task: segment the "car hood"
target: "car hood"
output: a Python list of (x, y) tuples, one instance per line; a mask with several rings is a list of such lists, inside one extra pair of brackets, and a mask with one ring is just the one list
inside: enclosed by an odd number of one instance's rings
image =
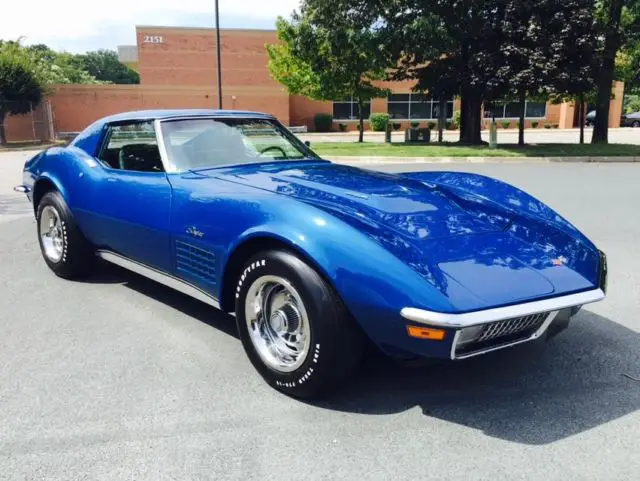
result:
[(501, 305), (593, 287), (588, 277), (595, 276), (597, 250), (570, 233), (540, 219), (525, 218), (516, 211), (485, 196), (439, 183), (435, 177), (433, 182), (328, 163), (317, 162), (247, 166), (207, 173), (220, 179), (291, 197), (326, 211), (357, 229), (384, 247), (438, 289), (455, 305), (469, 309)]
[(368, 230), (389, 231), (408, 240), (439, 239), (454, 236), (500, 231), (508, 225), (511, 214), (485, 198), (455, 192), (436, 185), (398, 176), (327, 163), (313, 163), (292, 165), (280, 164), (256, 167), (250, 166), (230, 170), (216, 176), (233, 182), (292, 197), (325, 210), (359, 228), (366, 224)]

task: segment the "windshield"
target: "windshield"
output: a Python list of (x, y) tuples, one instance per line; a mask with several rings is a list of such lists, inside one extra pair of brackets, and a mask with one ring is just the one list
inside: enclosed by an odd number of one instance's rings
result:
[(174, 171), (208, 168), (226, 165), (244, 164), (262, 162), (301, 160), (307, 158), (317, 158), (304, 144), (278, 124), (270, 120), (262, 119), (232, 118), (200, 119), (178, 120), (161, 122), (162, 135), (169, 162)]

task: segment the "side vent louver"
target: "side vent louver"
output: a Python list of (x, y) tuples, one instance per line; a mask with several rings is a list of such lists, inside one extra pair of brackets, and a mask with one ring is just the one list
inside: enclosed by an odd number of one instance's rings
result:
[(176, 261), (178, 270), (186, 274), (197, 278), (208, 283), (216, 283), (215, 256), (212, 252), (202, 249), (181, 241), (176, 241)]

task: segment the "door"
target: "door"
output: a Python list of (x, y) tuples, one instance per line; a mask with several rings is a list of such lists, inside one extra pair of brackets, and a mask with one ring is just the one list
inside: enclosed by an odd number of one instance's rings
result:
[(87, 190), (82, 196), (83, 200), (84, 222), (97, 248), (109, 250), (138, 262), (165, 272), (171, 272), (171, 248), (169, 228), (171, 200), (171, 187), (162, 163), (152, 122), (130, 122), (109, 126), (102, 146), (97, 156), (103, 167), (90, 182), (86, 182)]

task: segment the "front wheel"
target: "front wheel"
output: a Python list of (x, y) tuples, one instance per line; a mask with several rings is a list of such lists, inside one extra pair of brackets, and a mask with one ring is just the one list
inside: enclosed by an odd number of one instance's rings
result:
[(362, 335), (343, 303), (331, 287), (313, 268), (296, 256), (288, 252), (272, 249), (256, 255), (247, 262), (237, 282), (236, 291), (236, 318), (238, 330), (245, 350), (255, 368), (271, 386), (291, 396), (303, 398), (315, 397), (334, 387), (354, 372), (362, 356), (364, 344)]

